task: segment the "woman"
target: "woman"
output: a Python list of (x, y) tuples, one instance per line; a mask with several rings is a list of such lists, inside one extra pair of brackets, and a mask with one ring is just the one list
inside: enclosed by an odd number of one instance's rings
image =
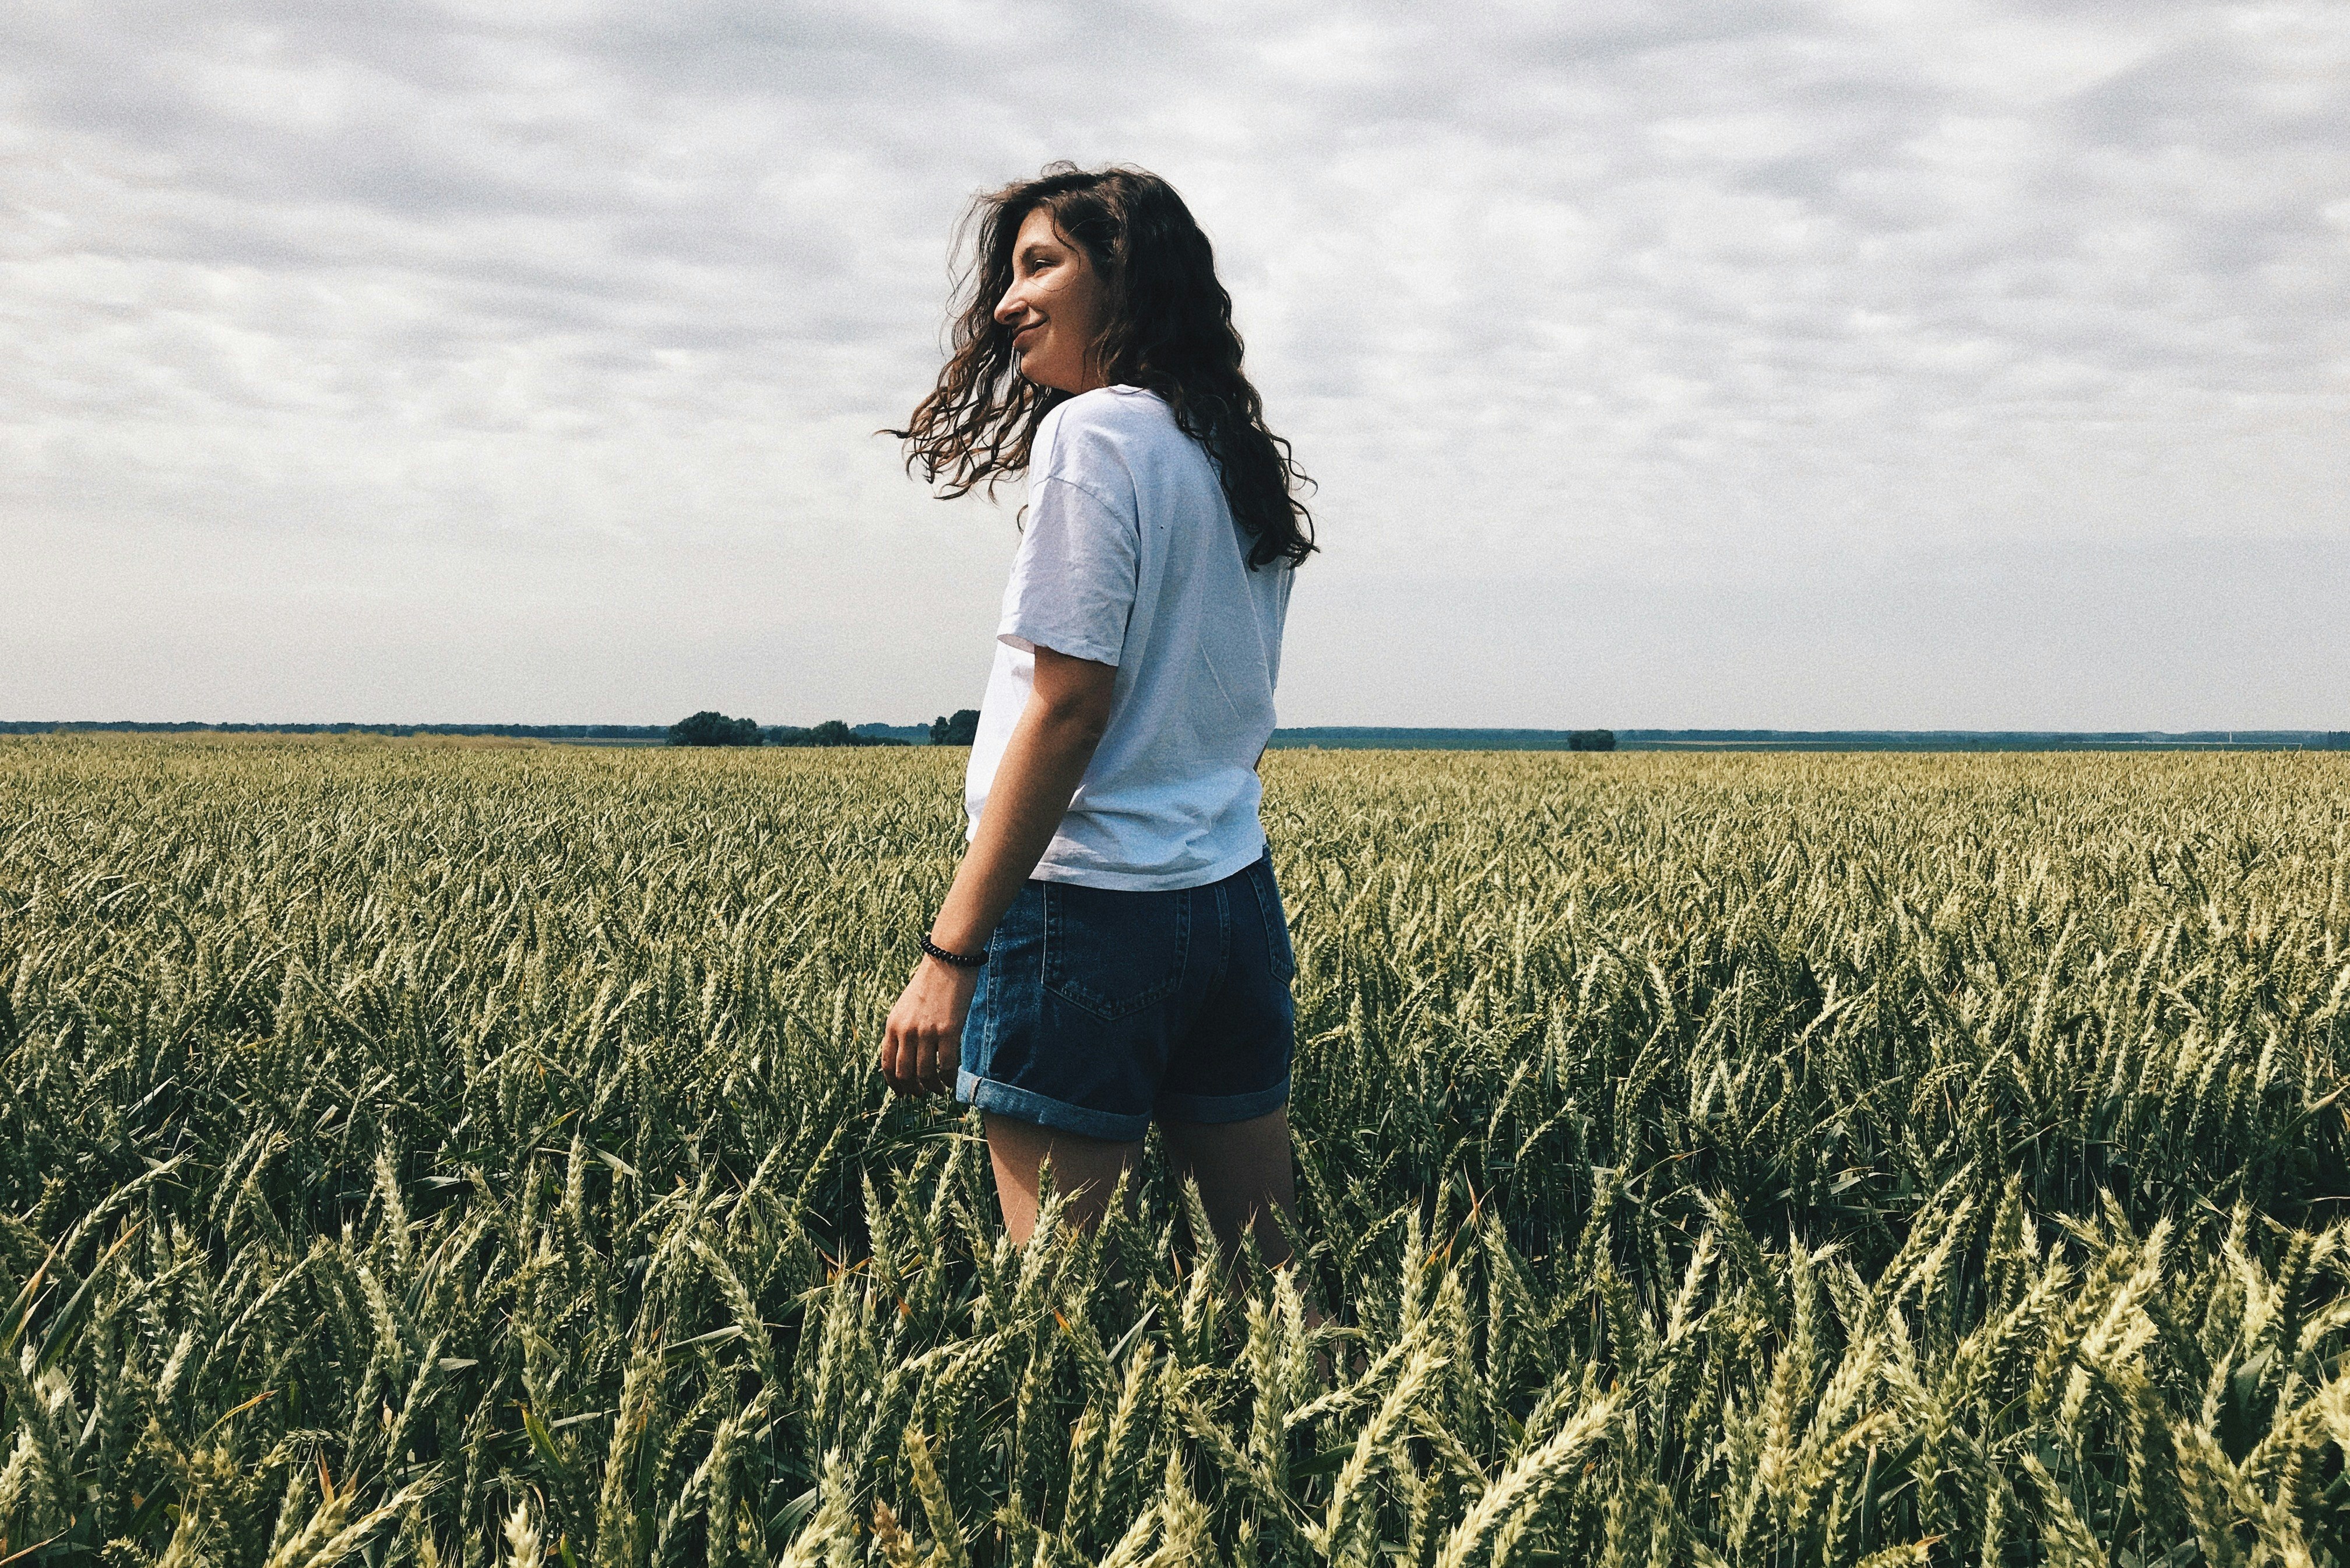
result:
[(970, 847), (886, 1027), (880, 1067), (900, 1094), (954, 1093), (982, 1109), (1007, 1231), (1024, 1243), (1037, 1219), (1039, 1167), (1047, 1158), (1073, 1222), (1095, 1223), (1155, 1119), (1176, 1175), (1192, 1177), (1227, 1247), (1251, 1228), (1267, 1262), (1286, 1262), (1290, 1249), (1265, 1214), (1294, 1204), (1287, 1099), (1294, 960), (1257, 812), (1292, 570), (1315, 547), (1287, 444), (1265, 429), (1208, 241), (1170, 186), (1143, 171), (1057, 166), (979, 200), (971, 296), (957, 319), (952, 357), (904, 431), (910, 462), (952, 497), (1025, 471), (1029, 494), (966, 784)]

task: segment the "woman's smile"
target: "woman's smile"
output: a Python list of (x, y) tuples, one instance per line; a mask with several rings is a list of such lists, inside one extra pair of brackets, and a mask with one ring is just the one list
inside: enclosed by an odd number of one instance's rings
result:
[(1099, 276), (1090, 258), (1055, 226), (1051, 213), (1040, 206), (1026, 214), (1014, 244), (1012, 281), (993, 312), (997, 324), (1014, 329), (1010, 345), (1020, 355), (1019, 372), (1033, 383), (1074, 394), (1106, 384), (1092, 352), (1104, 307)]

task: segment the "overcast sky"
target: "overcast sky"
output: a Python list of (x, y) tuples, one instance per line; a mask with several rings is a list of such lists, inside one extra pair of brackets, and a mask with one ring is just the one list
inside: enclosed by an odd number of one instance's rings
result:
[(901, 421), (936, 372), (954, 223), (972, 192), (1061, 159), (1137, 161), (1172, 180), (1214, 239), (1272, 421), (1315, 476), (1323, 541), (1295, 591), (1281, 698), (1284, 723), (1851, 727), (2350, 727), (2350, 6), (2054, 3), (1401, 5), (785, 3), (11, 3), (0, 36), (0, 717), (664, 722), (703, 706), (777, 722), (922, 719), (978, 701), (1014, 530), (1011, 507), (930, 500), (876, 428)]

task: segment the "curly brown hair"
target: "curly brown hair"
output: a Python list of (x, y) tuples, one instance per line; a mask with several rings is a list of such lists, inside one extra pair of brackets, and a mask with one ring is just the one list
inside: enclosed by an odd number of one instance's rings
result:
[(1242, 371), (1243, 341), (1232, 323), (1231, 297), (1215, 275), (1211, 244), (1173, 188), (1154, 173), (1121, 165), (1089, 171), (1058, 161), (1040, 174), (977, 197), (957, 233), (972, 236), (972, 261), (959, 286), (951, 358), (904, 429), (887, 431), (907, 443), (907, 466), (951, 498), (1026, 471), (1037, 426), (1069, 394), (1030, 382), (1018, 374), (1012, 328), (995, 320), (993, 308), (1013, 284), (1015, 239), (1028, 213), (1043, 207), (1064, 239), (1083, 251), (1104, 284), (1105, 323), (1091, 350), (1108, 382), (1148, 389), (1167, 402), (1181, 430), (1203, 445), (1215, 463), (1234, 519), (1253, 538), (1249, 565), (1298, 564), (1315, 550), (1312, 517), (1296, 493), (1312, 483), (1294, 461), (1289, 444), (1264, 425), (1261, 397)]

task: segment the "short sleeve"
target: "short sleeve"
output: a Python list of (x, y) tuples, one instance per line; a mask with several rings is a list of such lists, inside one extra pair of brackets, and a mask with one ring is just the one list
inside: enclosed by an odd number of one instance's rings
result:
[(1058, 476), (1041, 476), (1031, 488), (1023, 539), (1015, 559), (997, 636), (1001, 641), (1026, 652), (1042, 647), (1067, 656), (1115, 666), (1120, 662), (1128, 626), (1139, 590), (1139, 520), (1113, 507), (1086, 487)]

